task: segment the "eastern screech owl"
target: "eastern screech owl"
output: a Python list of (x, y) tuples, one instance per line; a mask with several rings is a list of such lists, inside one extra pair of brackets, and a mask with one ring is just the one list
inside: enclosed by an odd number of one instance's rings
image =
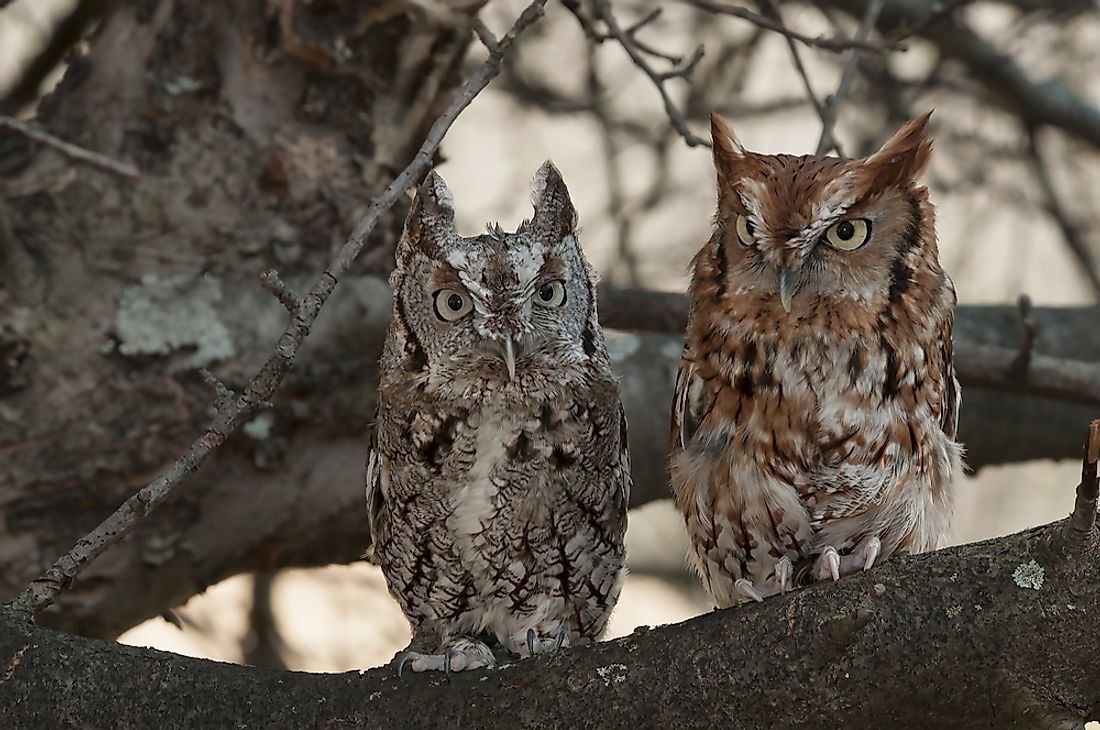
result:
[(574, 206), (558, 170), (547, 161), (533, 180), (534, 215), (513, 234), (491, 225), (487, 234), (464, 238), (455, 231), (452, 195), (436, 172), (430, 173), (416, 194), (396, 256), (392, 320), (382, 357), (378, 412), (367, 471), (367, 496), (374, 557), (380, 563), (391, 591), (413, 626), (414, 641), (399, 661), (415, 670), (459, 670), (493, 665), (497, 647), (524, 656), (599, 640), (617, 600), (624, 572), (624, 536), (630, 485), (625, 416), (596, 312), (595, 277), (578, 244)]
[(673, 491), (689, 531), (692, 561), (718, 607), (772, 596), (808, 579), (838, 578), (898, 552), (920, 552), (938, 548), (948, 532), (955, 483), (962, 473), (961, 446), (955, 441), (960, 396), (952, 361), (953, 285), (939, 263), (932, 207), (926, 189), (916, 183), (932, 152), (925, 115), (907, 124), (876, 153), (864, 159), (756, 154), (743, 149), (718, 115), (711, 115), (718, 198), (715, 232), (693, 261), (689, 321), (673, 406), (670, 462)]

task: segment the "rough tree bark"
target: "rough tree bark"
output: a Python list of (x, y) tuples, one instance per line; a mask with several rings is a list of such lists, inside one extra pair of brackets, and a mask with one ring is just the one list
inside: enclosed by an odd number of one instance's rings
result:
[(1100, 614), (1100, 562), (1095, 531), (1085, 552), (1068, 556), (1059, 549), (1065, 522), (992, 541), (919, 556), (890, 559), (867, 573), (740, 608), (713, 612), (682, 624), (638, 632), (622, 639), (491, 669), (444, 677), (406, 674), (399, 679), (392, 667), (335, 675), (278, 672), (209, 662), (41, 630), (17, 615), (0, 610), (0, 702), (14, 727), (88, 727), (110, 716), (115, 728), (152, 728), (170, 717), (175, 726), (420, 728), (424, 727), (789, 728), (1082, 728), (1086, 720), (1100, 719), (1100, 666), (1095, 661), (1092, 618)]
[[(7, 599), (179, 452), (206, 420), (209, 397), (194, 368), (205, 364), (232, 387), (252, 373), (282, 329), (284, 311), (256, 282), (255, 275), (274, 263), (292, 285), (308, 279), (352, 228), (365, 201), (402, 167), (458, 81), (454, 71), (468, 43), (470, 18), (480, 3), (453, 1), (460, 15), (427, 15), (419, 4), (375, 3), (318, 15), (323, 4), (236, 2), (207, 4), (152, 0), (125, 5), (109, 18), (40, 111), (39, 122), (66, 139), (139, 165), (144, 175), (138, 183), (73, 166), (56, 154), (0, 129), (0, 473), (0, 600)], [(341, 285), (320, 318), (275, 409), (259, 416), (129, 539), (108, 551), (43, 618), (45, 623), (89, 635), (112, 636), (185, 600), (211, 583), (240, 571), (355, 560), (367, 542), (362, 502), (363, 434), (374, 404), (375, 364), (389, 311), (388, 288), (367, 271), (385, 272), (385, 257), (376, 257)], [(1089, 407), (967, 389), (962, 428), (972, 464), (1077, 456), (1073, 445)], [(631, 423), (637, 503), (665, 496), (664, 454), (668, 406), (680, 343), (674, 335), (624, 337), (614, 345)], [(1036, 352), (1100, 363), (1095, 309), (1036, 311)], [(1018, 347), (1022, 330), (1013, 307), (960, 310), (958, 337), (976, 343)], [(665, 315), (641, 318), (636, 301), (603, 308), (607, 324), (675, 331), (682, 313), (658, 298)], [(402, 211), (397, 211), (379, 233), (384, 251), (398, 233)]]

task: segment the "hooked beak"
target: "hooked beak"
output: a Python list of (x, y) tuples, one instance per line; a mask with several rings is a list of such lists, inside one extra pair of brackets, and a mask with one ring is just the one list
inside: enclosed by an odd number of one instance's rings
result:
[(515, 344), (512, 335), (505, 335), (503, 345), (504, 351), (503, 353), (510, 380), (514, 380), (516, 372), (515, 359)]
[(797, 274), (793, 272), (786, 266), (779, 267), (779, 288), (780, 300), (785, 313), (790, 313), (793, 296), (797, 292), (801, 285), (801, 277)]

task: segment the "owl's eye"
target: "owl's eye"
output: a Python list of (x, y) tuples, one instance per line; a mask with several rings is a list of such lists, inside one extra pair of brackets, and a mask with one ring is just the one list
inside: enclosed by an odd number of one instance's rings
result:
[(738, 215), (736, 222), (736, 230), (739, 242), (745, 246), (752, 246), (754, 243), (754, 228), (748, 217), (744, 215)]
[(542, 284), (536, 293), (535, 301), (540, 304), (547, 307), (560, 307), (564, 305), (566, 300), (566, 290), (563, 281), (558, 280), (547, 282)]
[(839, 250), (850, 251), (858, 249), (868, 241), (871, 233), (871, 222), (867, 219), (856, 219), (841, 221), (830, 227), (825, 234), (825, 240), (831, 246)]
[(434, 306), (436, 315), (443, 321), (452, 322), (462, 318), (472, 310), (472, 302), (468, 294), (452, 289), (441, 289), (434, 294)]

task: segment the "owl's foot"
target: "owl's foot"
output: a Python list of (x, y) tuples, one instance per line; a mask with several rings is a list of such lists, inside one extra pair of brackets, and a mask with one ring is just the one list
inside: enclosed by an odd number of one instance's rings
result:
[(424, 654), (413, 651), (407, 651), (401, 654), (398, 660), (397, 672), (400, 677), (406, 666), (414, 672), (435, 671), (443, 671), (447, 673), (495, 666), (495, 658), (491, 649), (483, 642), (466, 637), (461, 637), (450, 642), (441, 654)]
[(569, 637), (568, 630), (562, 626), (555, 634), (543, 634), (534, 628), (529, 628), (526, 633), (525, 642), (526, 653), (519, 651), (520, 656), (528, 657), (560, 650), (561, 648), (569, 646)]
[(881, 551), (881, 540), (876, 536), (869, 536), (862, 541), (853, 551), (851, 555), (845, 556), (842, 560), (841, 572), (845, 575), (859, 571), (866, 571), (872, 568)]
[(881, 552), (881, 540), (876, 536), (869, 536), (859, 543), (849, 555), (841, 556), (835, 547), (827, 546), (822, 550), (813, 567), (813, 580), (818, 581), (831, 577), (835, 582), (842, 576), (868, 570), (874, 565)]

